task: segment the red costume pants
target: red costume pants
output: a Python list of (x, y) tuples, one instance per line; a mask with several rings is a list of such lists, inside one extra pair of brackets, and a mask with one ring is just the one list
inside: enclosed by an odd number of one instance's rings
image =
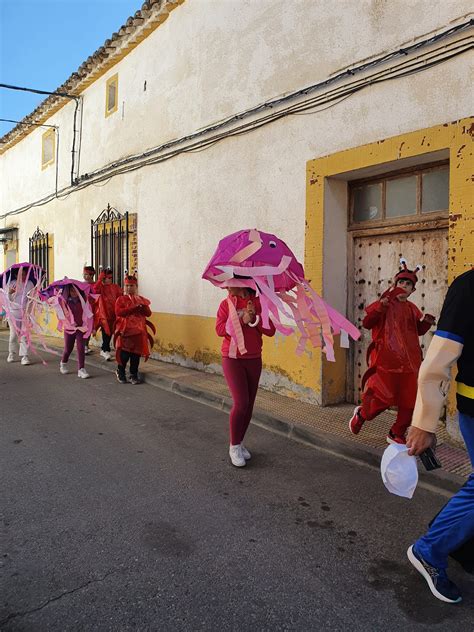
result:
[(361, 415), (366, 420), (370, 420), (393, 405), (398, 411), (396, 420), (391, 429), (392, 433), (398, 436), (404, 436), (411, 422), (417, 394), (417, 373), (399, 373), (389, 372), (377, 369), (376, 373), (370, 377), (362, 396), (362, 404)]
[(259, 381), (262, 368), (262, 358), (243, 359), (237, 358), (235, 359), (222, 357), (223, 372), (233, 399), (233, 406), (230, 413), (230, 441), (231, 445), (236, 445), (241, 444), (243, 440), (252, 416), (253, 408), (258, 388)]

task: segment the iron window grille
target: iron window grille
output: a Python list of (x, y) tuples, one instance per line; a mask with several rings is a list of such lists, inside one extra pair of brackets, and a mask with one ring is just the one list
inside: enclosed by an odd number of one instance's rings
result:
[(49, 233), (43, 233), (38, 226), (33, 235), (29, 240), (29, 262), (40, 266), (44, 270), (43, 285), (46, 286), (50, 283), (50, 269), (49, 260), (50, 244)]
[(122, 285), (125, 272), (129, 267), (130, 237), (129, 212), (122, 214), (116, 209), (112, 207), (108, 204), (106, 209), (102, 211), (96, 220), (91, 220), (91, 260), (97, 272), (102, 268), (110, 268), (113, 273), (113, 282)]

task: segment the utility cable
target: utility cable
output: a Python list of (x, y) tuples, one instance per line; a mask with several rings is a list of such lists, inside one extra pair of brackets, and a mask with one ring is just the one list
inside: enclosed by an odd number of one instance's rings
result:
[[(412, 75), (445, 62), (472, 49), (474, 45), (470, 36), (459, 41), (450, 54), (445, 54), (439, 49), (406, 61), (384, 70), (371, 77), (359, 79), (348, 85), (337, 87), (321, 95), (314, 96), (301, 103), (294, 104), (259, 119), (220, 133), (205, 140), (196, 139), (227, 126), (232, 122), (241, 119), (259, 111), (264, 107), (273, 107), (298, 95), (307, 94), (317, 88), (348, 76), (348, 70), (332, 78), (286, 96), (256, 107), (194, 133), (139, 154), (116, 161), (90, 174), (86, 174), (72, 187), (65, 187), (60, 191), (20, 208), (2, 215), (0, 219), (4, 219), (8, 216), (23, 213), (31, 208), (49, 203), (53, 198), (64, 199), (73, 192), (91, 185), (98, 186), (104, 179), (106, 184), (114, 176), (136, 170), (149, 165), (158, 164), (183, 153), (192, 153), (202, 151), (229, 137), (245, 134), (260, 128), (269, 123), (287, 116), (309, 114), (328, 109), (363, 89), (382, 82)], [(429, 39), (362, 65), (356, 69), (373, 67), (384, 61), (420, 48), (472, 25), (474, 21), (471, 20)], [(185, 147), (176, 147), (188, 141), (196, 141)], [(419, 58), (424, 58), (426, 63), (419, 64)], [(327, 103), (327, 107), (316, 109)], [(355, 74), (355, 68), (349, 75)]]

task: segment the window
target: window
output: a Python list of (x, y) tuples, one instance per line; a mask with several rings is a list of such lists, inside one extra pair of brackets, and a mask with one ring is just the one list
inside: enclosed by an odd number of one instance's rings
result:
[(51, 129), (42, 134), (42, 160), (41, 158), (42, 169), (44, 169), (55, 162), (55, 130)]
[(118, 74), (116, 74), (109, 78), (106, 83), (106, 98), (105, 115), (106, 117), (110, 115), (116, 111), (118, 107)]
[(122, 214), (114, 208), (108, 205), (95, 221), (91, 221), (91, 261), (97, 272), (102, 268), (110, 267), (113, 272), (113, 282), (121, 285), (124, 277), (125, 270), (129, 270), (129, 262), (131, 251), (133, 228), (130, 224), (128, 212)]
[(383, 224), (422, 221), (430, 218), (430, 214), (438, 213), (447, 216), (449, 205), (449, 165), (445, 163), (422, 168), (405, 170), (396, 174), (389, 174), (365, 180), (355, 181), (350, 184), (350, 224)]
[(43, 281), (46, 287), (50, 282), (50, 273), (51, 271), (50, 258), (52, 246), (52, 240), (50, 235), (41, 231), (38, 227), (31, 238), (29, 240), (29, 262), (40, 266), (45, 273)]

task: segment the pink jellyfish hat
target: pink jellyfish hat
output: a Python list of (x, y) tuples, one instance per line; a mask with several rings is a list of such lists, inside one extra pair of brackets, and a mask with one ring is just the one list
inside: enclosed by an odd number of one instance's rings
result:
[[(265, 233), (256, 229), (245, 229), (224, 237), (221, 241), (201, 277), (220, 287), (248, 287), (255, 290), (259, 296), (262, 309), (262, 326), (268, 328), (270, 319), (280, 334), (287, 335), (297, 332), (299, 339), (297, 354), (302, 355), (308, 341), (314, 349), (320, 347), (328, 360), (335, 361), (333, 335), (341, 334), (341, 346), (348, 346), (349, 336), (355, 340), (359, 338), (360, 333), (354, 325), (324, 301), (311, 287), (304, 275), (304, 269), (286, 243), (273, 234)], [(235, 311), (230, 306), (227, 330), (231, 338), (232, 357), (236, 357), (236, 350), (243, 339), (241, 325)], [(281, 323), (284, 316), (286, 321), (290, 325)]]

